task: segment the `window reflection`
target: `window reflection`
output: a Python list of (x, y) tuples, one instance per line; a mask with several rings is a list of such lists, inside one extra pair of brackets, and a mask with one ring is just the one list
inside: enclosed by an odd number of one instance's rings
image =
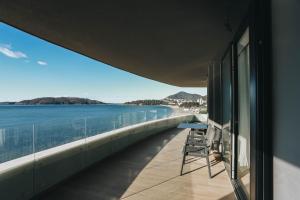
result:
[(222, 111), (223, 127), (223, 131), (222, 129), (223, 137), (223, 156), (225, 163), (226, 168), (229, 172), (230, 175), (231, 165), (231, 114), (231, 51), (229, 50), (224, 58), (223, 62), (222, 63), (222, 99), (223, 107), (222, 105), (223, 113)]
[(247, 195), (249, 198), (250, 188), (250, 72), (249, 49), (249, 30), (247, 29), (241, 38), (238, 43), (238, 97), (239, 107), (238, 111), (239, 125), (238, 129), (239, 133), (238, 138), (238, 160), (237, 164), (238, 176)]

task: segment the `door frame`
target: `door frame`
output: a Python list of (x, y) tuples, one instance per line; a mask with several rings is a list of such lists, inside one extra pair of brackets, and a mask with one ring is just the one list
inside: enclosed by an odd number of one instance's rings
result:
[[(263, 1), (257, 0), (251, 0), (248, 14), (242, 22), (233, 38), (232, 42), (229, 47), (232, 49), (232, 131), (232, 166), (231, 175), (232, 181), (236, 194), (239, 199), (246, 199), (245, 193), (242, 188), (240, 183), (237, 178), (237, 147), (238, 125), (238, 93), (237, 72), (238, 68), (237, 59), (237, 43), (245, 30), (249, 27), (250, 64), (250, 152), (250, 199), (263, 200), (273, 199), (273, 156), (272, 133), (272, 88), (271, 37), (271, 16), (270, 11), (271, 5), (270, 0)], [(227, 52), (226, 50), (222, 59), (222, 61)]]

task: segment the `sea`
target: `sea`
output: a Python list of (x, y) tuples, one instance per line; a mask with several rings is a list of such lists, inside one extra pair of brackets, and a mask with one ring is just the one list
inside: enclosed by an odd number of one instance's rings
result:
[(98, 104), (96, 105), (0, 105), (0, 163), (57, 146), (74, 141), (106, 132), (131, 125), (153, 120), (165, 118), (169, 117), (175, 113), (172, 108), (165, 106), (143, 106), (120, 104)]

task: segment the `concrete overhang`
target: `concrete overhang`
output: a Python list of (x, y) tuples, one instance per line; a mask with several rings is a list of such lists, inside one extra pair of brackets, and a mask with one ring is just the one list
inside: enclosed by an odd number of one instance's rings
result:
[(141, 76), (173, 85), (187, 87), (196, 87), (207, 86), (207, 70), (209, 62), (223, 53), (247, 10), (248, 6), (248, 0), (205, 0), (191, 1), (175, 0), (171, 1), (129, 0), (120, 1), (114, 0), (100, 1), (48, 0), (0, 0), (0, 20), (31, 34), (71, 50), (116, 67)]

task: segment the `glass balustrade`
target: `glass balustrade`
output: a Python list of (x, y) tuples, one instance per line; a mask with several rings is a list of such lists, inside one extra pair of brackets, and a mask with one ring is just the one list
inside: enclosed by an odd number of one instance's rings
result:
[(177, 112), (170, 113), (168, 110), (161, 109), (157, 110), (153, 109), (146, 110), (130, 111), (114, 115), (98, 117), (90, 116), (71, 119), (56, 119), (38, 123), (13, 126), (0, 126), (0, 163), (6, 162), (20, 157), (32, 154), (51, 148), (99, 134), (121, 128), (132, 125), (154, 120), (166, 118), (175, 115), (182, 114)]

